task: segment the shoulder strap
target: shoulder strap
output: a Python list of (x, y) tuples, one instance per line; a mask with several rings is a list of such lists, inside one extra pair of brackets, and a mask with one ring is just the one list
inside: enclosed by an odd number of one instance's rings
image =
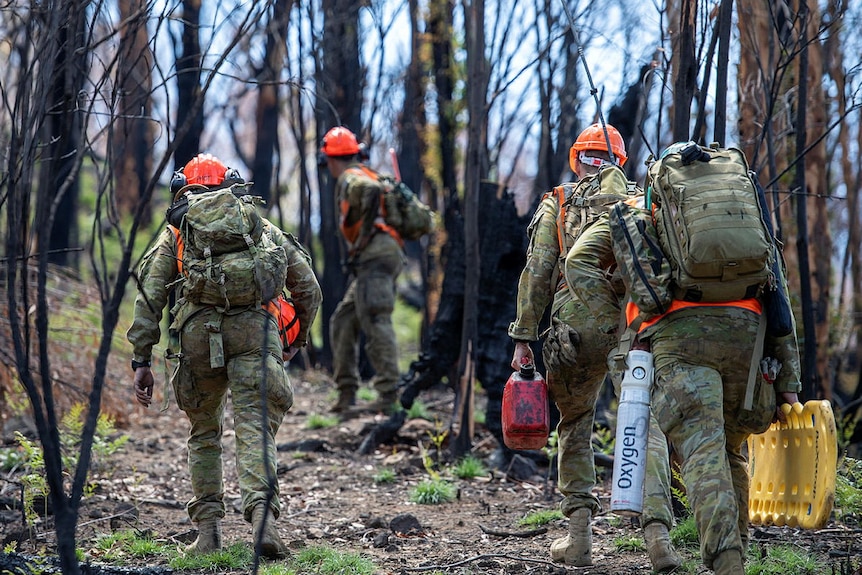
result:
[(182, 275), (183, 271), (183, 264), (184, 242), (181, 235), (179, 230), (176, 226), (168, 225), (168, 227), (173, 234), (177, 245), (177, 262), (179, 274)]
[(566, 184), (564, 184), (554, 188), (551, 193), (554, 195), (557, 200), (558, 205), (557, 224), (558, 246), (559, 246), (560, 254), (563, 254), (565, 250), (564, 237), (565, 204), (567, 193), (567, 188)]

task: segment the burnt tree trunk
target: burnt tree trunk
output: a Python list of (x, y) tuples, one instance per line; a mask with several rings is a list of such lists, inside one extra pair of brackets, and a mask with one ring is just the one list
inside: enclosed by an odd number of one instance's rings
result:
[[(530, 216), (518, 216), (512, 195), (491, 182), (483, 182), (480, 188), (479, 214), (480, 283), (477, 315), (479, 319), (477, 344), (474, 351), (476, 377), (487, 394), (486, 425), (502, 447), (501, 405), (503, 388), (511, 372), (510, 363), (513, 347), (507, 333), (508, 323), (515, 318), (518, 280), (525, 263), (527, 244), (526, 227)], [(444, 248), (445, 272), (439, 309), (434, 322), (430, 327), (428, 339), (419, 355), (402, 378), (401, 404), (408, 410), (421, 392), (439, 384), (443, 377), (453, 373), (459, 358), (464, 308), (465, 282), (465, 241), (462, 214), (451, 207), (444, 215), (448, 241)]]

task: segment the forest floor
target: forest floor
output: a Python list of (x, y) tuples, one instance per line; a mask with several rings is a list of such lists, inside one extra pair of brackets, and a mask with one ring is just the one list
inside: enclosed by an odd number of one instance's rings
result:
[[(538, 529), (518, 523), (531, 512), (557, 509), (560, 497), (542, 459), (529, 477), (517, 477), (492, 465), (496, 442), (480, 424), (472, 440), (472, 454), (486, 463), (488, 472), (472, 479), (453, 478), (450, 466), (442, 465), (437, 470), (457, 486), (457, 499), (444, 504), (411, 503), (411, 494), (417, 485), (431, 476), (422, 458), (420, 444), (434, 461), (437, 454), (433, 439), (447, 426), (452, 413), (453, 392), (443, 387), (425, 392), (420, 398), (432, 418), (408, 419), (392, 443), (381, 445), (370, 455), (359, 455), (358, 448), (366, 434), (384, 416), (364, 415), (342, 420), (332, 426), (312, 429), (309, 423), (327, 414), (334, 397), (332, 383), (320, 372), (294, 373), (295, 405), (286, 417), (277, 438), (279, 479), (284, 511), (276, 526), (293, 552), (315, 545), (368, 558), (380, 574), (441, 573), (474, 574), (565, 573), (616, 575), (650, 573), (650, 565), (644, 548), (636, 544), (642, 533), (630, 522), (605, 513), (593, 519), (593, 567), (568, 568), (550, 563), (548, 550), (552, 540), (565, 534), (566, 522), (556, 519)], [(191, 494), (186, 462), (186, 418), (172, 402), (160, 412), (161, 396), (148, 411), (132, 403), (130, 376), (128, 418), (121, 431), (131, 438), (120, 452), (110, 457), (92, 477), (99, 488), (82, 502), (77, 545), (97, 562), (96, 537), (117, 529), (132, 527), (170, 545), (182, 546), (196, 535), (183, 507)], [(862, 563), (862, 529), (832, 522), (817, 533), (784, 527), (751, 527), (751, 545), (765, 553), (770, 546), (785, 545), (801, 548), (822, 561), (822, 574), (859, 575)], [(223, 523), (225, 545), (241, 542), (251, 545), (251, 528), (242, 518), (234, 452), (234, 438), (229, 410), (224, 440), (224, 460), (227, 515)], [(35, 538), (20, 540), (18, 550), (23, 553), (50, 554), (56, 545), (49, 517), (36, 527)], [(679, 573), (706, 574), (695, 548), (679, 550), (687, 562)], [(165, 566), (165, 561), (158, 558), (130, 559), (124, 565), (129, 568)], [(603, 479), (597, 491), (607, 510), (609, 468), (599, 467)], [(1, 535), (8, 540), (14, 532), (15, 523), (0, 524)], [(385, 470), (392, 471), (392, 481), (379, 481)]]

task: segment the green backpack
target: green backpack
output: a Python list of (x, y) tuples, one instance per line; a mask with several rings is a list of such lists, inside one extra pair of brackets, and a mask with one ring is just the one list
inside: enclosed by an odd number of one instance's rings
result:
[(419, 200), (418, 196), (404, 183), (387, 176), (380, 176), (385, 189), (382, 203), (384, 221), (395, 229), (404, 240), (417, 240), (434, 230), (434, 218), (432, 210)]
[(381, 207), (381, 214), (385, 223), (394, 229), (403, 240), (417, 240), (433, 231), (435, 227), (434, 212), (420, 200), (416, 193), (401, 181), (396, 179), (391, 176), (378, 173), (364, 164), (348, 168), (379, 182), (382, 186)]
[(545, 195), (554, 195), (559, 205), (558, 216), (558, 241), (560, 249), (560, 265), (563, 270), (566, 255), (580, 235), (604, 213), (608, 212), (616, 202), (640, 195), (642, 191), (636, 184), (628, 181), (621, 169), (611, 166), (602, 167), (596, 174), (586, 176), (577, 182), (561, 184)]
[[(189, 302), (228, 308), (268, 302), (281, 293), (287, 274), (287, 256), (284, 248), (273, 241), (268, 224), (258, 213), (256, 204), (264, 202), (262, 198), (249, 195), (238, 196), (234, 191), (241, 192), (236, 186), (197, 193), (194, 189), (183, 195), (169, 211), (168, 220), (178, 228), (183, 247), (180, 269), (183, 276), (182, 295)], [(188, 204), (177, 211), (176, 204)]]
[(647, 206), (651, 200), (655, 207), (654, 219), (662, 251), (669, 260), (672, 271), (674, 298), (696, 302), (724, 302), (759, 296), (767, 283), (774, 280), (772, 269), (774, 246), (758, 200), (757, 191), (744, 154), (737, 148), (702, 147), (693, 142), (672, 145), (648, 170)]

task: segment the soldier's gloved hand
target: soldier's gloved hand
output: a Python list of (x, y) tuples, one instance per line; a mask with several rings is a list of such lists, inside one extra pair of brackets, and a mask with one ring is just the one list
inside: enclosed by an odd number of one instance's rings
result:
[(154, 377), (149, 367), (144, 366), (136, 368), (134, 378), (135, 399), (142, 405), (146, 407), (150, 406), (152, 399), (154, 384)]

